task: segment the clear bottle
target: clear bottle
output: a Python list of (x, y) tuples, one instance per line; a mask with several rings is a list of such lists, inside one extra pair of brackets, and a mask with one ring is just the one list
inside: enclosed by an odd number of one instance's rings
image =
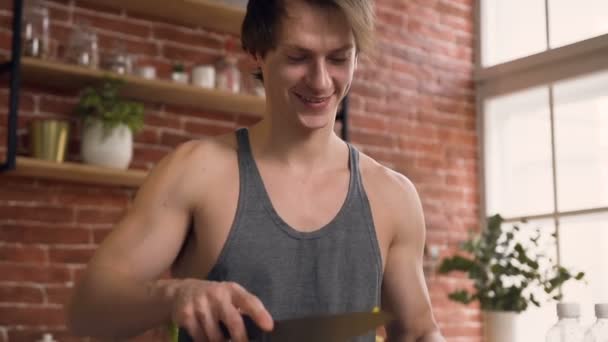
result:
[(579, 304), (573, 303), (557, 303), (557, 309), (558, 321), (549, 331), (546, 337), (546, 342), (583, 342), (584, 334), (584, 329), (579, 321), (580, 317), (580, 308)]
[(604, 303), (600, 304), (595, 304), (595, 312), (597, 320), (587, 331), (585, 335), (584, 342), (608, 342), (608, 303)]
[(28, 57), (47, 58), (49, 57), (49, 20), (50, 22), (49, 10), (38, 0), (26, 2), (24, 10), (22, 26), (23, 54)]
[(215, 64), (216, 72), (215, 85), (216, 89), (230, 92), (235, 94), (240, 92), (241, 80), (241, 74), (239, 69), (238, 69), (236, 57), (232, 56), (227, 56), (221, 59)]

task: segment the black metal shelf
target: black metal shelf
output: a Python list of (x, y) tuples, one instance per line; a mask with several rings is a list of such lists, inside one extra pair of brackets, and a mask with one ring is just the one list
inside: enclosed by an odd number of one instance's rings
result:
[(11, 50), (11, 60), (0, 65), (0, 73), (10, 72), (9, 83), (9, 107), (7, 129), (7, 145), (6, 160), (0, 166), (0, 172), (11, 170), (15, 169), (16, 163), (18, 114), (19, 102), (19, 94), (21, 79), (20, 67), (21, 55), (21, 33), (23, 6), (23, 0), (13, 0), (13, 15), (12, 28), (13, 32)]

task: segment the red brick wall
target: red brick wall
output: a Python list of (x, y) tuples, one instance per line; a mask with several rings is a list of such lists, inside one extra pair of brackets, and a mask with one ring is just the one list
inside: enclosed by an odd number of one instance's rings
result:
[[(466, 237), (466, 229), (476, 225), (478, 214), (478, 161), (473, 82), (473, 0), (377, 0), (378, 40), (374, 55), (361, 59), (352, 92), (351, 119), (351, 140), (365, 152), (411, 178), (417, 186), (422, 199), (428, 228), (427, 245), (437, 247), (442, 255), (452, 252), (458, 241)], [(93, 251), (128, 205), (134, 193), (132, 189), (0, 176), (0, 341), (33, 341), (48, 330), (62, 341), (78, 341), (64, 332), (63, 305), (73, 284)], [(137, 55), (139, 61), (156, 65), (161, 77), (168, 77), (171, 59), (180, 58), (189, 67), (198, 62), (208, 62), (221, 55), (227, 35), (155, 20), (129, 13), (86, 5), (76, 1), (55, 0), (48, 2), (52, 17), (51, 29), (55, 47), (60, 50), (76, 20), (84, 17), (93, 24), (100, 36), (102, 49), (110, 49), (113, 40), (126, 41), (130, 52)], [(147, 103), (145, 130), (136, 137), (133, 167), (147, 169), (180, 142), (193, 137), (223, 133), (254, 122), (243, 116)], [(427, 256), (426, 271), (436, 315), (449, 341), (480, 341), (480, 315), (476, 307), (467, 308), (448, 302), (446, 292), (467, 283), (460, 278), (439, 277), (433, 274), (435, 262)], [(33, 118), (44, 117), (72, 118), (76, 138), (79, 125), (70, 112), (76, 102), (75, 93), (25, 83), (21, 97), (20, 128), (21, 153), (27, 154), (26, 123)], [(0, 1), (0, 51), (5, 57), (10, 49), (11, 1)], [(0, 89), (0, 150), (5, 150), (8, 83), (4, 77)], [(79, 160), (77, 137), (70, 146), (70, 160)]]

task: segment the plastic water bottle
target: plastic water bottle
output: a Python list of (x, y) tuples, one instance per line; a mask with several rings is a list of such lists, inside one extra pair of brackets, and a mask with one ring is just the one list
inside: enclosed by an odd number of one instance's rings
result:
[(583, 342), (585, 332), (579, 321), (580, 315), (580, 306), (575, 303), (557, 303), (557, 309), (558, 321), (549, 331), (546, 338), (546, 342)]
[(585, 335), (584, 342), (608, 342), (608, 303), (604, 303), (600, 304), (595, 304), (595, 312), (597, 320), (587, 331)]

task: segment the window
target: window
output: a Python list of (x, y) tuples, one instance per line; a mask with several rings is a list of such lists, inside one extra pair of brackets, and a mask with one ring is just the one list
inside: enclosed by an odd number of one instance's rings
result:
[[(483, 207), (485, 217), (498, 213), (512, 223), (527, 217), (530, 227), (540, 227), (543, 232), (557, 232), (557, 241), (547, 246), (547, 252), (555, 255), (561, 265), (586, 272), (587, 284), (571, 283), (563, 287), (564, 300), (581, 303), (584, 326), (593, 323), (593, 303), (608, 302), (608, 258), (600, 257), (608, 243), (608, 19), (608, 1), (602, 0), (480, 0), (478, 4), (480, 43), (476, 74), (483, 172)], [(521, 341), (542, 341), (551, 324), (556, 321), (555, 305), (551, 303), (539, 309), (528, 310), (519, 317), (516, 334)]]
[(482, 44), (482, 66), (487, 67), (503, 63), (542, 52), (551, 49), (567, 45), (608, 33), (608, 1), (603, 0), (480, 0), (480, 17)]

